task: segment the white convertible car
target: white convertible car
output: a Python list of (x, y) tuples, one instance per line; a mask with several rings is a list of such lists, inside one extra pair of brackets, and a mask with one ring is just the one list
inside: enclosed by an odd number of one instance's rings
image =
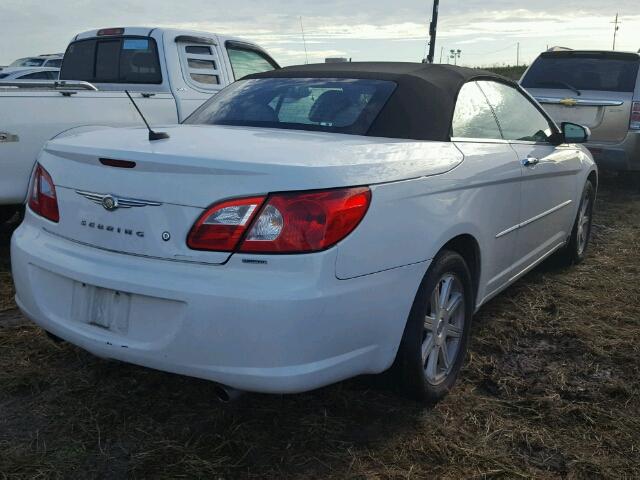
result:
[(228, 87), (197, 110), (183, 125), (163, 128), (170, 138), (151, 141), (143, 129), (112, 129), (69, 136), (47, 143), (34, 172), (25, 222), (14, 233), (11, 250), (17, 302), (23, 313), (51, 334), (100, 356), (218, 382), (226, 396), (241, 390), (280, 393), (306, 391), (361, 374), (379, 373), (393, 367), (400, 385), (409, 395), (426, 402), (438, 401), (452, 387), (464, 361), (473, 313), (485, 302), (555, 252), (574, 263), (583, 259), (588, 242), (597, 183), (596, 165), (582, 143), (589, 137), (587, 129), (570, 123), (558, 127), (518, 85), (491, 73), (448, 66), (402, 63), (354, 63), (293, 67), (247, 77)]

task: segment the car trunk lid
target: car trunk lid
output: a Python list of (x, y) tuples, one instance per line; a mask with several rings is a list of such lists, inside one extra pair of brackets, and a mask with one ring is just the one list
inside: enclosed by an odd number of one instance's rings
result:
[(588, 127), (591, 131), (591, 141), (606, 143), (607, 142), (619, 142), (623, 140), (628, 132), (633, 98), (633, 93), (617, 92), (583, 91), (581, 96), (573, 95), (566, 95), (567, 92), (549, 91), (542, 91), (532, 88), (531, 92), (538, 102), (542, 104), (551, 117), (559, 124), (563, 122), (572, 122)]
[(230, 253), (194, 251), (187, 247), (186, 239), (192, 226), (208, 206), (225, 199), (283, 191), (320, 189), (373, 184), (442, 173), (456, 166), (463, 158), (451, 143), (406, 141), (349, 135), (253, 128), (212, 126), (178, 126), (158, 129), (169, 133), (169, 139), (149, 143), (145, 129), (112, 129), (63, 138), (49, 143), (38, 160), (52, 177), (57, 191), (61, 222), (46, 226), (51, 232), (80, 243), (112, 251), (163, 259), (220, 264), (227, 260)]

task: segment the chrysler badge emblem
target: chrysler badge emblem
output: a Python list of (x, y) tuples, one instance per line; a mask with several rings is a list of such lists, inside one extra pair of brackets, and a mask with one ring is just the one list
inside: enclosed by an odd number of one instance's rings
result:
[(102, 200), (102, 206), (108, 211), (113, 211), (117, 209), (118, 207), (118, 203), (117, 199), (110, 195), (106, 195)]

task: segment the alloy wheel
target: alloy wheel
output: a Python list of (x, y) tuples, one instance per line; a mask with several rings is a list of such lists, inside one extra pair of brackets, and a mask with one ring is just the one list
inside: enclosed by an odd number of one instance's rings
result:
[(424, 322), (422, 349), (422, 359), (425, 378), (431, 385), (438, 385), (446, 379), (456, 362), (460, 350), (461, 340), (464, 331), (465, 315), (464, 287), (459, 278), (450, 272), (441, 277), (430, 297)]
[(580, 209), (577, 228), (577, 250), (578, 255), (582, 255), (586, 248), (588, 242), (590, 230), (591, 212), (592, 211), (591, 206), (592, 201), (591, 196), (586, 192)]

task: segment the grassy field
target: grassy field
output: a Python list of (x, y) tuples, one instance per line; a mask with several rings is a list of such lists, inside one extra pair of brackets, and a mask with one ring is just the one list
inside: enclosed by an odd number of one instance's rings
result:
[(70, 345), (51, 344), (39, 329), (20, 318), (12, 302), (8, 260), (8, 231), (3, 231), (0, 247), (0, 479), (29, 478), (299, 478), (357, 478), (376, 479), (399, 478), (640, 478), (640, 189), (610, 179), (601, 187), (589, 260), (577, 267), (562, 268), (549, 261), (481, 309), (475, 320), (469, 356), (457, 387), (447, 399), (428, 411), (398, 395), (377, 378), (360, 378), (300, 396), (249, 395), (231, 406), (216, 403), (211, 383), (97, 359)]

